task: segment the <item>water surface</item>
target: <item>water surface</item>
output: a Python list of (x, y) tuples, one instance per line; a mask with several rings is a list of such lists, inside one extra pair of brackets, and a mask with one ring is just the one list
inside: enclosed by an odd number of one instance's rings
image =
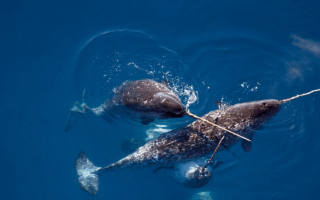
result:
[(305, 199), (318, 199), (320, 179), (318, 155), (320, 151), (319, 123), (320, 117), (320, 94), (316, 93), (285, 104), (277, 115), (254, 135), (251, 153), (244, 152), (239, 144), (231, 148), (236, 156), (229, 152), (218, 153), (214, 159), (224, 162), (213, 172), (213, 181), (201, 189), (185, 188), (165, 173), (152, 173), (151, 169), (131, 169), (107, 173), (101, 176), (99, 193), (94, 197), (81, 190), (78, 183), (74, 163), (79, 151), (84, 151), (97, 166), (105, 166), (127, 155), (119, 148), (125, 139), (144, 139), (187, 124), (194, 120), (188, 117), (174, 120), (156, 121), (148, 126), (122, 121), (112, 125), (96, 119), (80, 121), (70, 132), (64, 132), (68, 112), (76, 100), (82, 102), (82, 91), (86, 90), (86, 103), (92, 107), (99, 106), (104, 100), (112, 97), (115, 88), (125, 81), (147, 78), (159, 81), (169, 80), (171, 87), (194, 114), (201, 115), (216, 109), (215, 100), (222, 101), (229, 105), (249, 101), (265, 99), (283, 99), (320, 87), (320, 59), (319, 15), (320, 5), (317, 1), (226, 1), (222, 2), (190, 1), (173, 2), (169, 1), (94, 1), (29, 1), (2, 1), (0, 8), (1, 45), (0, 68), (0, 120), (1, 180), (0, 199), (206, 199)]

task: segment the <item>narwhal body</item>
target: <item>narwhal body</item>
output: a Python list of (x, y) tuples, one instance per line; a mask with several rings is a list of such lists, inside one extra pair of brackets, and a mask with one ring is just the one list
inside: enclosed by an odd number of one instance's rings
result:
[(123, 113), (133, 119), (138, 119), (142, 124), (147, 125), (155, 119), (179, 118), (185, 116), (185, 108), (178, 96), (173, 91), (169, 89), (168, 84), (148, 79), (142, 79), (144, 80), (130, 81), (126, 81), (117, 88), (114, 97), (111, 99), (107, 100), (97, 108), (90, 108), (84, 103), (80, 104), (77, 102), (70, 112), (66, 130), (67, 132), (74, 124), (76, 118), (88, 118), (90, 115), (97, 116), (108, 121), (113, 121), (113, 119), (117, 117), (117, 113)]
[[(98, 179), (98, 174), (104, 172), (122, 168), (137, 167), (146, 167), (156, 165), (166, 165), (177, 162), (183, 162), (202, 157), (207, 155), (215, 150), (221, 137), (225, 135), (224, 139), (219, 150), (226, 149), (233, 145), (241, 139), (207, 123), (200, 120), (197, 120), (192, 123), (184, 127), (163, 134), (158, 138), (145, 144), (133, 153), (118, 161), (105, 167), (95, 167), (84, 154), (80, 153), (79, 157), (76, 162), (76, 166), (79, 177), (79, 182), (82, 188), (92, 194), (97, 194), (99, 182)], [(270, 119), (280, 110), (282, 104), (277, 100), (264, 100), (237, 104), (226, 108), (210, 112), (203, 116), (204, 119), (235, 132), (240, 135), (245, 137), (252, 138), (253, 132)], [(251, 142), (243, 141), (242, 146), (245, 150), (249, 151)]]

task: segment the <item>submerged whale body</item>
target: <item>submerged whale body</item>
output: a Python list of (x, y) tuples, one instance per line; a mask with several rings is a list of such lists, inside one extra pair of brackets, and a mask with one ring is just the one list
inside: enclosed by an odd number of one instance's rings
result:
[(208, 167), (203, 167), (200, 165), (204, 163), (202, 158), (201, 161), (192, 161), (181, 163), (177, 163), (173, 164), (170, 166), (160, 166), (153, 171), (155, 173), (161, 170), (165, 171), (169, 176), (173, 178), (174, 181), (186, 187), (193, 188), (198, 188), (202, 187), (207, 184), (211, 180), (212, 176), (211, 171), (216, 168), (219, 167), (217, 166), (223, 162), (219, 161), (213, 163)]
[(184, 180), (183, 185), (188, 187), (195, 188), (199, 188), (205, 185), (210, 181), (211, 177), (212, 177), (211, 172), (208, 168), (204, 168), (200, 166), (199, 166), (196, 168), (192, 169), (186, 173), (185, 178), (185, 182)]
[(133, 119), (139, 119), (142, 124), (146, 125), (158, 118), (159, 119), (178, 118), (183, 117), (186, 113), (185, 108), (178, 96), (171, 91), (168, 87), (167, 84), (148, 79), (132, 81), (127, 81), (118, 87), (114, 96), (111, 100), (107, 100), (100, 106), (96, 108), (90, 108), (84, 103), (80, 105), (77, 101), (74, 107), (70, 111), (66, 131), (70, 130), (74, 125), (76, 118), (87, 118), (91, 115), (98, 116), (108, 121), (112, 121), (115, 117), (120, 111), (124, 111)]
[[(178, 162), (183, 162), (198, 158), (203, 157), (214, 151), (217, 146), (220, 139), (225, 135), (225, 138), (218, 150), (226, 149), (233, 145), (241, 139), (209, 124), (200, 120), (197, 120), (192, 123), (184, 127), (163, 134), (158, 138), (145, 144), (133, 153), (118, 161), (105, 167), (97, 167), (92, 164), (85, 154), (81, 153), (76, 161), (76, 169), (79, 176), (79, 182), (81, 187), (88, 192), (93, 195), (97, 193), (99, 184), (98, 175), (103, 172), (124, 168), (135, 167), (147, 167), (157, 165), (167, 165)], [(280, 109), (282, 104), (277, 100), (264, 100), (237, 104), (226, 108), (210, 112), (202, 117), (207, 120), (237, 133), (245, 137), (252, 138), (254, 131), (261, 127), (267, 121), (273, 117)], [(246, 151), (250, 151), (251, 143), (243, 139), (242, 146)]]
[(190, 162), (186, 164), (180, 164), (184, 167), (180, 167), (179, 171), (177, 170), (176, 174), (180, 175), (179, 180), (180, 178), (179, 182), (181, 182), (183, 186), (191, 188), (200, 188), (204, 186), (209, 183), (212, 178), (212, 171), (218, 167), (222, 162), (221, 161), (217, 161), (213, 163), (212, 163), (208, 166), (204, 167), (202, 162), (201, 164), (193, 162)]

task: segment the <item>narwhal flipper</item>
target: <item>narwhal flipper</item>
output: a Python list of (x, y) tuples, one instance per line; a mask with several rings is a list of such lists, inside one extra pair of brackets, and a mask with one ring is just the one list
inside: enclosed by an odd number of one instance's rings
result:
[(250, 142), (246, 140), (242, 140), (241, 145), (244, 151), (249, 152), (250, 152), (252, 143), (252, 139), (254, 134), (252, 133), (253, 134), (249, 134), (247, 138), (251, 140), (251, 142)]
[(212, 163), (212, 170), (214, 170), (221, 164), (223, 164), (223, 162), (221, 161), (216, 161)]

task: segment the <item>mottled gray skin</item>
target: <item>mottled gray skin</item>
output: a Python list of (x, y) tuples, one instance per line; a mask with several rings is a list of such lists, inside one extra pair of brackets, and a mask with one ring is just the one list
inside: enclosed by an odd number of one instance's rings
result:
[[(79, 157), (76, 162), (76, 167), (79, 178), (79, 182), (82, 188), (91, 194), (95, 195), (98, 192), (99, 184), (98, 174), (104, 172), (122, 168), (139, 167), (147, 167), (155, 165), (166, 165), (178, 162), (184, 162), (193, 159), (203, 157), (214, 151), (217, 146), (219, 141), (224, 134), (226, 136), (218, 150), (227, 149), (241, 139), (209, 124), (200, 120), (196, 121), (182, 128), (177, 129), (162, 135), (157, 139), (150, 141), (133, 153), (117, 162), (104, 167), (95, 167), (83, 153), (80, 153)], [(202, 117), (207, 120), (217, 124), (243, 136), (252, 138), (254, 130), (260, 128), (262, 124), (273, 117), (280, 109), (282, 104), (277, 100), (264, 100), (238, 104), (222, 109), (210, 112)], [(210, 179), (210, 174), (196, 172), (189, 175), (189, 183), (190, 187), (197, 187), (207, 183)], [(243, 147), (251, 148), (248, 144), (244, 143)]]
[[(187, 161), (196, 158), (202, 157), (213, 152), (222, 136), (223, 134), (227, 134), (219, 150), (224, 149), (233, 145), (241, 139), (207, 123), (197, 119), (196, 121), (185, 127), (177, 129), (162, 135), (158, 138), (149, 142), (140, 148), (135, 152), (115, 163), (103, 168), (100, 168), (99, 171), (112, 170), (119, 168), (138, 167), (145, 167), (155, 165), (166, 165), (170, 163)], [(223, 110), (218, 110), (210, 112), (202, 117), (209, 121), (210, 121), (237, 133), (245, 137), (252, 135), (254, 130), (260, 128), (262, 124), (273, 117), (280, 109), (281, 105), (278, 100), (263, 100), (253, 102), (237, 104), (226, 108)]]
[(133, 81), (127, 81), (122, 84), (118, 89), (113, 99), (113, 103), (117, 105), (119, 104), (125, 106), (130, 109), (134, 111), (138, 112), (143, 116), (151, 118), (149, 119), (156, 118), (162, 118), (160, 119), (183, 117), (185, 114), (185, 110), (184, 106), (177, 95), (172, 92), (165, 84), (154, 81), (149, 79)]

